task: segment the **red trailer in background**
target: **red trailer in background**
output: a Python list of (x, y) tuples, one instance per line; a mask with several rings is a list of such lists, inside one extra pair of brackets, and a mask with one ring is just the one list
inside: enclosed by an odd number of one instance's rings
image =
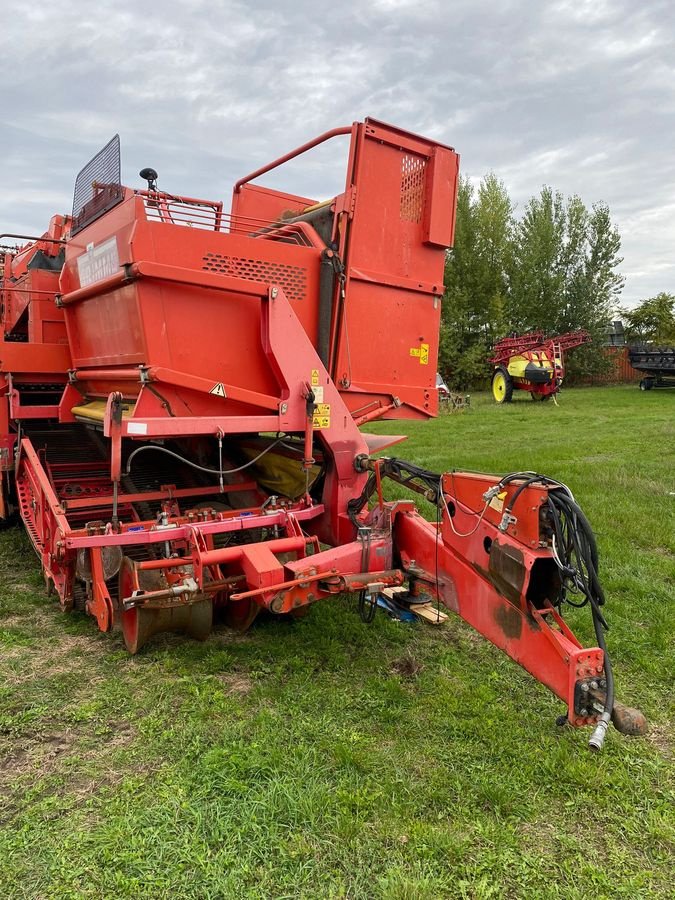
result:
[[(235, 628), (247, 628), (263, 608), (279, 615), (299, 615), (318, 600), (346, 592), (356, 594), (364, 620), (370, 618), (381, 592), (394, 586), (408, 608), (434, 600), (455, 611), (562, 698), (571, 724), (596, 724), (591, 746), (600, 747), (610, 716), (623, 731), (636, 731), (643, 722), (614, 703), (611, 668), (605, 651), (595, 543), (568, 488), (553, 479), (527, 472), (498, 477), (464, 472), (436, 473), (380, 452), (403, 438), (362, 432), (359, 427), (375, 419), (428, 418), (437, 412), (435, 381), (445, 252), (453, 237), (458, 158), (452, 148), (371, 119), (328, 132), (236, 183), (229, 214), (220, 201), (189, 198), (157, 189), (157, 172), (144, 168), (145, 189), (122, 186), (117, 137), (77, 176), (72, 217), (54, 218), (47, 234), (5, 255), (2, 291), (4, 341), (0, 350), (4, 517), (17, 508), (39, 556), (47, 583), (65, 610), (83, 608), (104, 632), (120, 626), (128, 650), (134, 654), (156, 631), (179, 630), (204, 639), (216, 615)], [(252, 184), (253, 180), (320, 143), (341, 136), (349, 138), (345, 190), (329, 200), (304, 197)], [(560, 615), (569, 588), (582, 592), (592, 611), (599, 646), (583, 649)], [(384, 501), (385, 477), (424, 495), (438, 509), (437, 522), (426, 522), (410, 500)]]

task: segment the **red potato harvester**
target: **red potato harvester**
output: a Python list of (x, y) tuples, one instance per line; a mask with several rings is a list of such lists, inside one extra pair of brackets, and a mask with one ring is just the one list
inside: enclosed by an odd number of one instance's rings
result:
[[(72, 217), (55, 216), (43, 237), (1, 236), (30, 241), (5, 253), (1, 289), (4, 343), (0, 346), (0, 446), (3, 475), (0, 513), (7, 522), (16, 509), (40, 558), (46, 582), (65, 610), (85, 609), (105, 632), (119, 624), (127, 649), (133, 654), (156, 632), (171, 630), (206, 639), (216, 610), (231, 627), (246, 629), (262, 609), (296, 617), (317, 601), (347, 592), (358, 595), (360, 612), (368, 620), (382, 591), (398, 587), (397, 599), (411, 607), (433, 600), (454, 611), (564, 700), (571, 725), (595, 725), (591, 745), (600, 748), (610, 719), (624, 733), (644, 730), (644, 717), (615, 703), (611, 668), (604, 642), (597, 551), (592, 531), (568, 488), (554, 479), (525, 471), (501, 477), (454, 471), (443, 474), (375, 454), (403, 439), (359, 430), (373, 419), (427, 419), (437, 413), (435, 382), (445, 254), (453, 239), (458, 163), (454, 149), (372, 119), (332, 130), (235, 183), (230, 213), (219, 203), (159, 191), (155, 170), (143, 169), (147, 190), (122, 186), (117, 136), (85, 167), (77, 178)], [(344, 192), (322, 202), (253, 184), (254, 179), (338, 135), (350, 139)], [(565, 601), (590, 605), (599, 646), (584, 649), (561, 617)], [(424, 520), (412, 501), (384, 501), (382, 480), (393, 479), (437, 506), (437, 523)]]

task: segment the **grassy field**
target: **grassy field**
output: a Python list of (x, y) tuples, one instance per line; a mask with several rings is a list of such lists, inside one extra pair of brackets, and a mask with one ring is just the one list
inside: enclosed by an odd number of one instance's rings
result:
[[(204, 645), (163, 637), (129, 659), (118, 635), (101, 635), (84, 615), (64, 616), (45, 594), (33, 552), (19, 528), (0, 534), (0, 898), (127, 897), (142, 898), (335, 897), (361, 898), (672, 897), (675, 883), (675, 711), (673, 705), (675, 631), (675, 391), (640, 392), (634, 387), (569, 390), (556, 407), (519, 398), (509, 407), (495, 407), (486, 396), (475, 396), (471, 410), (424, 424), (378, 425), (378, 430), (410, 434), (398, 453), (435, 469), (465, 467), (500, 472), (531, 467), (568, 482), (597, 529), (619, 698), (644, 709), (652, 725), (648, 737), (630, 739), (610, 730), (604, 752), (594, 757), (586, 748), (588, 733), (555, 726), (562, 704), (454, 616), (442, 629), (398, 624), (380, 615), (370, 627), (360, 623), (352, 600), (325, 602), (297, 622), (263, 621), (244, 637), (217, 631)], [(592, 643), (590, 616), (582, 609), (567, 617), (581, 638)]]

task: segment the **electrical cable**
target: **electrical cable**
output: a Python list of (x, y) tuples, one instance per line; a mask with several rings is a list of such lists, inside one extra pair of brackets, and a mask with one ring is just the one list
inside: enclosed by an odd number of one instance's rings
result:
[[(482, 521), (489, 505), (490, 500), (486, 501), (480, 513), (471, 510), (469, 514), (479, 516), (475, 526), (471, 531), (464, 533), (458, 531), (454, 524), (453, 517), (450, 512), (442, 487), (442, 479), (439, 483), (439, 497), (447, 514), (451, 529), (456, 536), (464, 538), (472, 536), (476, 532)], [(437, 504), (437, 508), (440, 508), (440, 504)]]
[(126, 475), (130, 474), (131, 464), (133, 460), (139, 453), (150, 450), (155, 450), (166, 454), (201, 472), (218, 476), (237, 473), (242, 471), (253, 465), (267, 453), (271, 451), (276, 445), (282, 442), (283, 438), (278, 438), (253, 459), (238, 467), (227, 469), (218, 468), (214, 469), (202, 466), (192, 461), (169, 449), (156, 444), (143, 445), (137, 448), (129, 455), (126, 466)]

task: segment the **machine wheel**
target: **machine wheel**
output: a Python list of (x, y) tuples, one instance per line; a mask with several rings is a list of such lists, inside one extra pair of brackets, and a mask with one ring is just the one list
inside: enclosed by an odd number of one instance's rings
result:
[[(209, 596), (203, 599), (173, 607), (157, 607), (151, 608), (137, 607), (127, 610), (119, 609), (120, 620), (125, 646), (130, 654), (136, 654), (153, 635), (162, 632), (174, 632), (185, 633), (196, 640), (205, 641), (212, 631), (213, 604)], [(159, 570), (138, 571), (130, 557), (123, 557), (119, 573), (119, 591), (120, 605), (122, 599), (129, 596), (136, 590), (156, 590), (167, 586)]]
[(640, 391), (647, 391), (652, 389), (654, 385), (654, 380), (651, 378), (645, 378), (640, 381), (639, 386)]
[(500, 366), (493, 372), (492, 383), (492, 391), (494, 399), (498, 403), (506, 403), (511, 402), (513, 393), (513, 381), (507, 370), (504, 366)]
[(547, 401), (551, 399), (552, 394), (544, 394), (537, 392), (532, 391), (530, 393), (533, 401), (542, 402)]

